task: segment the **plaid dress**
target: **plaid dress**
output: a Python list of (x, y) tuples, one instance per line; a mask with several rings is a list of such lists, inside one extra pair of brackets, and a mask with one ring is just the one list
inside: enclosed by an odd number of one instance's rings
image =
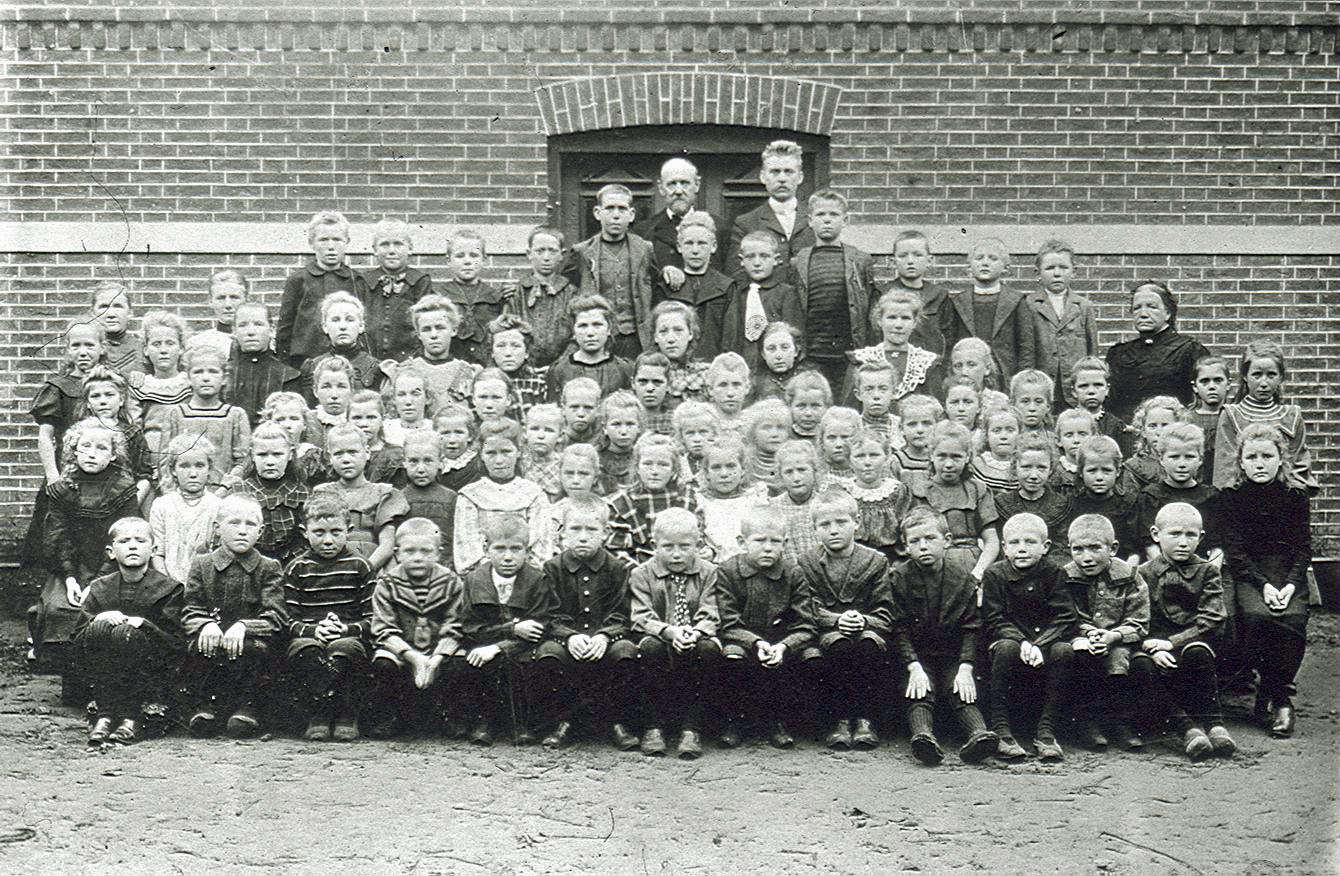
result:
[(515, 372), (507, 375), (512, 384), (507, 416), (514, 419), (519, 423), (524, 423), (524, 416), (533, 406), (546, 402), (548, 398), (546, 378), (548, 373), (548, 366), (537, 368), (526, 362)]
[(692, 511), (702, 524), (702, 512), (695, 489), (681, 485), (676, 477), (663, 489), (649, 490), (637, 482), (608, 498), (611, 509), (610, 531), (607, 546), (613, 553), (638, 565), (652, 558), (653, 554), (651, 533), (655, 517), (660, 512), (673, 507), (680, 507)]

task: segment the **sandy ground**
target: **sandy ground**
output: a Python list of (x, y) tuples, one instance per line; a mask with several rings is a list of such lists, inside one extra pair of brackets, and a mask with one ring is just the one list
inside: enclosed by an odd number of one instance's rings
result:
[(829, 752), (808, 739), (792, 752), (776, 752), (757, 742), (735, 751), (711, 750), (698, 762), (649, 759), (588, 742), (558, 753), (500, 745), (486, 751), (435, 740), (314, 744), (283, 737), (243, 742), (172, 737), (99, 752), (86, 751), (82, 715), (59, 706), (54, 678), (28, 676), (21, 666), (18, 623), (0, 624), (0, 874), (262, 873), (545, 874), (828, 873), (1201, 874), (1205, 876), (1295, 876), (1336, 873), (1340, 755), (1336, 694), (1340, 687), (1340, 625), (1334, 615), (1314, 618), (1307, 664), (1300, 679), (1299, 737), (1274, 741), (1242, 720), (1248, 702), (1230, 699), (1231, 725), (1242, 749), (1236, 759), (1192, 765), (1172, 740), (1161, 740), (1138, 755), (1085, 753), (1069, 746), (1064, 764), (964, 767), (952, 756), (935, 771), (914, 765), (903, 737), (870, 754)]

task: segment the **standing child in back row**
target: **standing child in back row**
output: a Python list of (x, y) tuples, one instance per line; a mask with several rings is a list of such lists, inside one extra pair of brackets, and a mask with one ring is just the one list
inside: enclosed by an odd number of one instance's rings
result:
[(346, 255), (349, 244), (349, 223), (341, 213), (326, 210), (316, 213), (308, 223), (307, 238), (314, 255), (304, 268), (289, 275), (285, 283), (275, 339), (275, 353), (293, 367), (300, 368), (305, 360), (326, 351), (329, 343), (322, 331), (320, 315), (321, 303), (329, 293), (341, 291), (360, 299), (365, 297), (366, 289), (362, 279), (347, 263)]
[(573, 246), (565, 270), (569, 280), (578, 283), (582, 297), (598, 296), (609, 302), (612, 315), (611, 335), (613, 355), (632, 360), (641, 352), (652, 348), (651, 321), (655, 275), (654, 249), (651, 243), (628, 230), (635, 217), (631, 190), (620, 184), (608, 184), (597, 192), (594, 214), (602, 229), (595, 235)]
[(462, 228), (453, 233), (448, 242), (448, 250), (451, 278), (440, 285), (438, 291), (458, 306), (461, 317), (451, 348), (452, 356), (481, 367), (488, 365), (489, 341), (487, 325), (506, 309), (512, 309), (507, 289), (484, 282), (479, 278), (486, 254), (484, 239), (477, 231)]
[(946, 344), (951, 346), (966, 337), (978, 337), (990, 346), (995, 357), (1001, 379), (1006, 382), (1019, 370), (1033, 367), (1035, 360), (1035, 334), (1032, 314), (1022, 295), (1018, 291), (1003, 283), (1001, 278), (1010, 265), (1008, 252), (1003, 242), (996, 238), (986, 238), (973, 243), (968, 254), (969, 269), (972, 282), (971, 290), (952, 293), (950, 297), (954, 311), (946, 322)]
[(1067, 242), (1053, 239), (1044, 242), (1037, 253), (1036, 262), (1040, 288), (1029, 295), (1027, 303), (1032, 312), (1035, 341), (1035, 367), (1049, 376), (1061, 392), (1057, 399), (1058, 409), (1063, 399), (1065, 406), (1074, 406), (1076, 399), (1068, 378), (1075, 363), (1084, 357), (1099, 355), (1099, 349), (1095, 310), (1087, 299), (1072, 292), (1071, 285), (1074, 268), (1074, 250)]
[(417, 351), (417, 344), (410, 309), (418, 300), (434, 291), (432, 280), (426, 273), (408, 264), (414, 249), (411, 227), (402, 220), (386, 218), (374, 225), (372, 246), (378, 266), (362, 273), (362, 278), (367, 291), (365, 300), (366, 338), (372, 357), (378, 361), (386, 360), (403, 361)]

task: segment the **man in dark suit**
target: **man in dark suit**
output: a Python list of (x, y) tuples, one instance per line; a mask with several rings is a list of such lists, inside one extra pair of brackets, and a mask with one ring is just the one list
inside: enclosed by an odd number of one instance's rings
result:
[[(701, 182), (698, 170), (693, 163), (681, 157), (673, 157), (662, 164), (658, 185), (658, 191), (665, 206), (664, 210), (640, 220), (631, 227), (633, 233), (652, 243), (657, 276), (656, 301), (664, 300), (670, 293), (678, 290), (684, 282), (683, 261), (678, 249), (677, 235), (680, 222), (689, 211), (695, 209)], [(721, 269), (722, 247), (718, 241), (718, 250), (709, 264), (710, 268)], [(713, 216), (715, 227), (719, 229), (723, 227), (719, 217)]]
[(803, 149), (793, 141), (779, 140), (771, 143), (763, 150), (760, 178), (769, 195), (768, 202), (739, 216), (734, 222), (725, 259), (726, 270), (733, 276), (742, 278), (745, 274), (739, 263), (740, 243), (744, 236), (754, 230), (765, 229), (777, 235), (779, 242), (779, 265), (789, 265), (794, 254), (800, 250), (815, 244), (815, 235), (809, 224), (805, 207), (797, 200), (797, 192), (804, 179), (802, 164)]

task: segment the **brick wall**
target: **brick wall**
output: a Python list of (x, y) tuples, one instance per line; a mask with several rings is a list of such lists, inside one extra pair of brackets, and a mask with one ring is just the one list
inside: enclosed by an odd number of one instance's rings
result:
[[(1094, 2), (1048, 5), (1017, 2), (805, 3), (591, 2), (560, 12), (539, 1), (468, 7), (421, 2), (262, 4), (173, 1), (112, 8), (94, 3), (33, 4), (3, 12), (0, 41), (10, 61), (0, 75), (9, 159), (0, 164), (0, 191), (8, 218), (0, 349), (14, 351), (0, 394), (0, 553), (6, 556), (36, 480), (32, 433), (24, 412), (37, 380), (52, 364), (48, 343), (95, 277), (122, 277), (138, 291), (140, 311), (166, 304), (200, 318), (199, 289), (210, 266), (226, 263), (248, 268), (268, 297), (299, 258), (286, 246), (266, 246), (264, 233), (194, 240), (165, 252), (135, 232), (140, 223), (292, 223), (333, 204), (361, 223), (396, 214), (427, 223), (487, 224), (506, 239), (489, 269), (498, 278), (518, 269), (517, 231), (544, 216), (549, 200), (546, 132), (554, 129), (535, 93), (573, 78), (702, 73), (813, 81), (842, 89), (829, 119), (832, 184), (850, 194), (860, 241), (879, 253), (887, 226), (928, 225), (943, 231), (941, 274), (961, 277), (961, 250), (949, 230), (991, 224), (1077, 233), (1086, 251), (1079, 286), (1093, 291), (1102, 308), (1105, 342), (1122, 334), (1122, 290), (1138, 276), (1169, 277), (1184, 295), (1184, 325), (1217, 351), (1230, 352), (1258, 332), (1282, 339), (1291, 353), (1293, 393), (1308, 411), (1325, 491), (1318, 520), (1330, 552), (1340, 547), (1340, 414), (1321, 401), (1335, 396), (1340, 324), (1327, 304), (1339, 301), (1337, 102), (1335, 2)], [(97, 222), (97, 243), (67, 233), (68, 222)], [(440, 267), (436, 231), (423, 264)], [(1027, 246), (1019, 240), (1018, 279), (1025, 280)]]

